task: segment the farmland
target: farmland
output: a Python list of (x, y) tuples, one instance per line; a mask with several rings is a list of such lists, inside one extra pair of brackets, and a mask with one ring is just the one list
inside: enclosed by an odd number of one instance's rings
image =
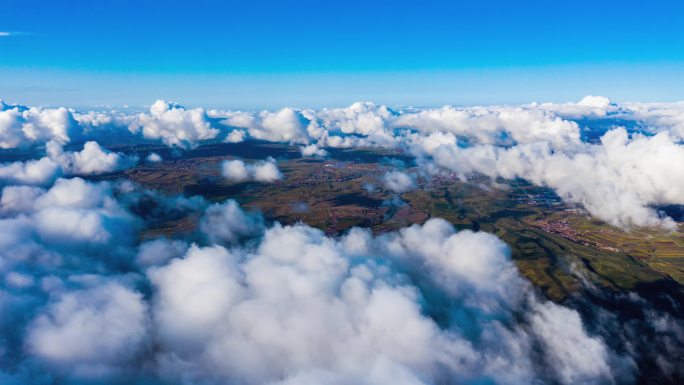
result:
[[(676, 233), (655, 229), (619, 229), (592, 218), (579, 208), (566, 205), (552, 191), (520, 181), (492, 181), (477, 175), (471, 175), (465, 180), (449, 173), (418, 177), (417, 189), (398, 195), (386, 190), (381, 183), (382, 174), (400, 164), (409, 173), (417, 173), (409, 160), (398, 153), (375, 150), (336, 150), (326, 159), (301, 157), (296, 147), (272, 144), (249, 143), (212, 145), (199, 151), (190, 151), (179, 157), (167, 156), (167, 161), (155, 164), (144, 164), (119, 174), (107, 175), (111, 179), (124, 177), (148, 188), (162, 191), (168, 194), (199, 195), (214, 203), (233, 198), (248, 209), (261, 212), (267, 220), (290, 224), (302, 222), (321, 229), (331, 235), (337, 235), (354, 226), (368, 227), (377, 233), (396, 229), (434, 217), (444, 218), (460, 229), (479, 230), (494, 233), (510, 244), (512, 257), (523, 274), (549, 298), (562, 299), (583, 287), (595, 285), (613, 290), (634, 290), (646, 284), (669, 281), (684, 285), (684, 240), (682, 223)], [(232, 182), (221, 176), (221, 161), (229, 159), (262, 159), (267, 155), (276, 158), (284, 178), (276, 183)], [(173, 237), (175, 232), (192, 232), (195, 218), (188, 216), (164, 223), (145, 232), (149, 236), (162, 234)]]

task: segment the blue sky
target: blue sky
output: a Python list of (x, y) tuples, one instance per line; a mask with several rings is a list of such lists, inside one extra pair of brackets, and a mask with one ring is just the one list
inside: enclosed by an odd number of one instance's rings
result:
[(508, 103), (575, 100), (588, 93), (603, 94), (617, 100), (684, 100), (684, 1), (627, 2), (609, 1), (465, 1), (299, 1), (295, 2), (267, 1), (37, 1), (1, 1), (0, 31), (10, 33), (0, 37), (0, 97), (15, 103), (87, 106), (102, 104), (148, 105), (157, 98), (173, 99), (183, 104), (238, 108), (272, 108), (287, 105), (306, 107), (345, 105), (357, 100), (369, 100), (392, 105), (418, 105)]

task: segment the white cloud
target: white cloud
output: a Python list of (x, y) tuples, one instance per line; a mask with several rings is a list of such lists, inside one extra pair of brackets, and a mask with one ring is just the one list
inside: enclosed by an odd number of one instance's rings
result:
[[(205, 140), (216, 139), (235, 143), (253, 139), (299, 144), (304, 156), (324, 156), (324, 148), (377, 146), (408, 151), (419, 158), (434, 158), (434, 162), (419, 162), (428, 174), (435, 172), (435, 165), (455, 171), (478, 172), (491, 176), (520, 177), (538, 185), (551, 187), (567, 202), (582, 205), (593, 215), (619, 226), (658, 226), (673, 227), (672, 221), (662, 217), (652, 208), (667, 204), (681, 204), (678, 186), (684, 184), (680, 179), (671, 179), (671, 188), (659, 180), (672, 168), (670, 163), (657, 170), (650, 159), (637, 169), (648, 174), (640, 176), (620, 164), (622, 160), (609, 158), (619, 152), (613, 149), (608, 155), (607, 144), (597, 141), (602, 136), (609, 140), (617, 124), (625, 123), (628, 134), (661, 135), (670, 139), (629, 139), (630, 143), (651, 142), (650, 147), (663, 146), (663, 153), (654, 158), (676, 161), (684, 131), (684, 103), (615, 103), (604, 97), (590, 95), (575, 103), (549, 103), (508, 106), (445, 107), (424, 109), (407, 108), (394, 111), (384, 106), (371, 103), (355, 103), (349, 107), (315, 110), (285, 108), (277, 111), (245, 112), (187, 109), (172, 103), (157, 100), (148, 113), (132, 115), (119, 111), (78, 113), (62, 108), (52, 109), (3, 105), (0, 112), (0, 142), (5, 149), (50, 141), (65, 143), (79, 125), (83, 126), (82, 135), (95, 137), (112, 126), (127, 126), (147, 138), (158, 139), (171, 146), (193, 147)], [(47, 185), (61, 174), (80, 173), (61, 169), (66, 163), (53, 159), (0, 165), (0, 178), (6, 183), (27, 183)], [(247, 165), (234, 162), (227, 175), (234, 180), (252, 180), (257, 173), (263, 181), (278, 180), (277, 166), (268, 164), (258, 173)], [(86, 152), (99, 155), (92, 158), (93, 168), (85, 167), (82, 171), (107, 170), (114, 168), (113, 155), (104, 155), (94, 149)], [(231, 126), (223, 134), (212, 124), (219, 121)], [(637, 145), (624, 145), (637, 157)], [(573, 172), (563, 172), (559, 167), (570, 167)], [(675, 169), (672, 178), (681, 178)], [(451, 157), (457, 157), (461, 164), (457, 165)], [(659, 179), (650, 185), (650, 178)]]
[(79, 208), (84, 209), (107, 205), (115, 203), (109, 197), (110, 189), (108, 184), (96, 184), (90, 183), (80, 178), (73, 178), (69, 179), (58, 179), (49, 190), (35, 200), (34, 204), (37, 209), (56, 207), (69, 208)]
[[(356, 145), (371, 145), (387, 147), (396, 145), (392, 121), (397, 118), (387, 106), (379, 106), (369, 102), (357, 102), (346, 108), (325, 109), (312, 113), (320, 122), (320, 126), (325, 129), (315, 135), (319, 144), (334, 147), (348, 147)], [(351, 135), (363, 136), (362, 140)]]
[(157, 163), (163, 161), (163, 159), (159, 154), (152, 152), (144, 159), (149, 163)]
[(250, 179), (250, 173), (246, 165), (243, 161), (239, 160), (230, 160), (222, 162), (222, 175), (230, 180), (239, 182), (244, 181)]
[(3, 214), (12, 213), (12, 214), (32, 211), (36, 200), (37, 199), (44, 194), (45, 190), (36, 187), (26, 186), (7, 186), (2, 189), (2, 195), (0, 198), (0, 210)]
[[(477, 171), (493, 177), (500, 176), (506, 178), (521, 177), (539, 185), (552, 187), (565, 201), (581, 204), (592, 214), (617, 226), (659, 226), (674, 228), (671, 220), (660, 216), (652, 207), (667, 204), (682, 204), (682, 195), (677, 187), (684, 184), (684, 180), (674, 165), (678, 164), (684, 135), (684, 110), (680, 103), (660, 104), (637, 103), (618, 105), (603, 97), (589, 95), (577, 103), (553, 104), (534, 104), (516, 107), (505, 106), (404, 110), (394, 113), (384, 107), (366, 103), (357, 103), (348, 108), (301, 112), (317, 120), (309, 124), (312, 142), (332, 146), (356, 146), (373, 145), (408, 148), (419, 157), (425, 154), (434, 156), (438, 165), (457, 171)], [(597, 146), (582, 142), (582, 131), (577, 123), (563, 118), (603, 119), (611, 117), (636, 121), (649, 133), (662, 133), (651, 139), (637, 135), (631, 139), (622, 139), (619, 129), (612, 134), (597, 130), (595, 136), (605, 136)], [(624, 142), (625, 151), (618, 146), (607, 142), (613, 139)], [(639, 164), (628, 167), (636, 159), (648, 159)], [(670, 183), (663, 181), (666, 175), (670, 176)], [(654, 158), (646, 154), (653, 150)], [(421, 163), (431, 168), (430, 163)]]
[(389, 171), (383, 175), (383, 182), (385, 187), (391, 191), (400, 194), (412, 190), (416, 188), (416, 183), (413, 176), (407, 174), (400, 171)]
[[(657, 316), (616, 324), (614, 311), (592, 303), (593, 317), (581, 317), (577, 311), (542, 300), (510, 260), (508, 247), (492, 234), (456, 230), (448, 222), (435, 219), (394, 232), (376, 235), (358, 228), (336, 239), (306, 225), (266, 227), (258, 215), (243, 212), (234, 201), (213, 205), (186, 198), (167, 198), (152, 192), (144, 196), (163, 208), (149, 208), (158, 221), (167, 206), (194, 212), (199, 230), (180, 239), (149, 239), (137, 229), (138, 222), (124, 207), (144, 195), (129, 185), (94, 184), (78, 178), (57, 179), (61, 174), (103, 172), (119, 167), (124, 156), (110, 153), (93, 141), (80, 152), (65, 152), (60, 145), (50, 144), (52, 157), (0, 166), (4, 186), (0, 200), (0, 348), (0, 382), (10, 378), (20, 383), (40, 383), (38, 376), (65, 382), (152, 381), (175, 383), (341, 383), (381, 384), (386, 383), (626, 383), (644, 360), (666, 373), (677, 373), (681, 330), (679, 319)], [(212, 112), (211, 119), (227, 118), (244, 133), (239, 139), (256, 138), (295, 143), (312, 148), (374, 145), (409, 150), (427, 168), (438, 166), (461, 173), (479, 172), (492, 177), (521, 178), (554, 189), (566, 201), (581, 204), (595, 215), (619, 226), (673, 224), (651, 208), (660, 204), (682, 203), (682, 182), (681, 104), (616, 104), (594, 96), (579, 103), (389, 111), (387, 107), (362, 102), (346, 108), (317, 111), (288, 109), (254, 114)], [(2, 140), (10, 146), (68, 140), (72, 123), (60, 125), (61, 112), (3, 106)], [(207, 113), (162, 103), (145, 115), (152, 133), (170, 145), (191, 146), (201, 142), (201, 130), (212, 130)], [(643, 127), (592, 132), (599, 141), (585, 142), (570, 117), (637, 119)], [(239, 161), (223, 163), (227, 178), (269, 181), (282, 177), (273, 159), (249, 165)], [(63, 110), (95, 134), (98, 125), (140, 123), (140, 115), (89, 116)], [(393, 181), (403, 191), (408, 174)]]
[(133, 157), (127, 157), (121, 154), (112, 152), (103, 148), (96, 141), (87, 141), (84, 145), (83, 150), (79, 152), (64, 152), (62, 146), (58, 143), (50, 141), (47, 145), (47, 153), (50, 158), (58, 163), (66, 174), (75, 175), (87, 175), (104, 173), (118, 171), (132, 166), (137, 162), (137, 158)]
[(300, 143), (308, 143), (308, 137), (306, 129), (309, 122), (299, 111), (289, 108), (285, 108), (275, 112), (265, 111), (258, 114), (254, 114), (242, 112), (230, 112), (224, 122), (230, 126), (247, 129), (247, 131), (252, 138), (277, 142)]
[[(375, 236), (367, 229), (355, 229), (336, 239), (306, 225), (265, 227), (259, 215), (244, 213), (233, 200), (207, 207), (197, 232), (184, 239), (150, 239), (137, 246), (132, 243), (134, 222), (114, 197), (110, 184), (60, 178), (50, 189), (11, 186), (4, 188), (0, 206), (12, 205), (0, 221), (0, 355), (20, 365), (13, 373), (54, 376), (66, 382), (155, 381), (162, 383), (225, 383), (262, 384), (343, 383), (380, 384), (391, 382), (412, 384), (457, 383), (619, 383), (634, 372), (629, 358), (610, 349), (601, 327), (588, 328), (575, 310), (541, 300), (511, 261), (509, 248), (493, 234), (457, 230), (441, 219)], [(123, 199), (131, 199), (130, 187), (122, 186)], [(21, 379), (20, 383), (38, 383), (35, 377)]]
[(637, 122), (648, 132), (657, 133), (663, 131), (667, 131), (672, 137), (682, 141), (684, 138), (684, 102), (678, 102), (676, 103), (628, 103), (623, 105), (620, 112), (616, 114), (616, 117)]
[(437, 133), (452, 134), (476, 144), (508, 145), (541, 141), (547, 141), (557, 147), (563, 147), (575, 144), (580, 142), (580, 132), (577, 123), (564, 120), (552, 114), (539, 109), (530, 109), (522, 107), (481, 107), (459, 108), (448, 106), (438, 109), (430, 109), (402, 115), (398, 117), (394, 125), (411, 127), (424, 134)]
[(600, 96), (587, 95), (578, 102), (576, 103), (564, 103), (560, 104), (554, 103), (545, 103), (538, 105), (532, 105), (528, 108), (539, 108), (543, 110), (549, 111), (563, 118), (581, 118), (585, 117), (590, 118), (604, 117), (610, 114), (617, 112), (619, 108), (606, 97)]
[[(672, 219), (662, 217), (655, 209), (659, 205), (682, 204), (682, 197), (677, 187), (684, 184), (681, 174), (673, 165), (677, 164), (684, 134), (684, 109), (680, 103), (637, 103), (617, 104), (604, 97), (589, 95), (576, 103), (548, 103), (517, 106), (451, 107), (392, 111), (386, 107), (367, 103), (357, 103), (342, 109), (302, 110), (287, 109), (271, 113), (222, 113), (232, 125), (249, 128), (250, 138), (308, 144), (301, 149), (304, 156), (317, 153), (321, 146), (340, 147), (376, 146), (407, 149), (419, 158), (433, 158), (434, 162), (419, 162), (428, 174), (436, 172), (435, 165), (462, 173), (477, 172), (494, 177), (523, 178), (537, 185), (551, 187), (567, 202), (583, 206), (593, 215), (617, 226), (657, 226), (673, 229)], [(621, 137), (609, 119), (620, 119), (635, 122), (637, 128), (630, 128), (631, 133), (663, 134), (657, 138), (649, 139), (636, 135), (624, 144), (625, 152), (614, 145), (609, 149), (608, 139)], [(644, 152), (648, 141), (651, 152), (661, 145), (663, 149), (652, 159)], [(266, 118), (271, 121), (283, 121), (281, 131), (275, 125), (264, 128), (262, 122)], [(597, 122), (598, 128), (582, 127), (571, 119), (581, 119), (583, 125)], [(647, 160), (631, 168), (625, 166), (641, 156)], [(670, 183), (663, 182), (664, 175), (671, 175)], [(603, 135), (603, 142), (595, 142)]]
[(0, 183), (7, 184), (48, 185), (61, 175), (91, 175), (119, 171), (133, 166), (138, 162), (136, 157), (111, 152), (101, 147), (97, 142), (89, 141), (84, 144), (83, 150), (76, 152), (64, 151), (62, 145), (55, 141), (49, 141), (46, 146), (47, 156), (37, 160), (19, 161), (0, 165)]
[(178, 240), (170, 240), (162, 238), (158, 238), (141, 244), (135, 259), (137, 265), (144, 269), (153, 266), (160, 266), (166, 264), (169, 260), (180, 257), (185, 254), (189, 246), (188, 246), (186, 242)]
[(222, 163), (222, 175), (229, 180), (239, 182), (251, 180), (266, 183), (271, 183), (276, 181), (282, 179), (282, 174), (277, 167), (275, 159), (269, 157), (267, 160), (261, 161), (251, 164), (247, 164), (240, 160), (227, 160)]
[(226, 142), (231, 143), (239, 143), (244, 141), (246, 136), (247, 135), (245, 131), (241, 130), (232, 130), (226, 137)]
[(678, 144), (665, 132), (649, 137), (637, 134), (630, 138), (624, 129), (616, 129), (606, 133), (599, 144), (586, 144), (574, 152), (556, 152), (546, 142), (504, 148), (489, 146), (474, 146), (466, 149), (453, 146), (440, 146), (433, 151), (432, 156), (437, 165), (459, 172), (479, 172), (490, 176), (511, 179), (518, 177), (526, 179), (537, 185), (552, 187), (565, 201), (581, 204), (592, 214), (616, 226), (660, 226), (673, 229), (674, 224), (670, 218), (660, 216), (651, 206), (663, 204), (684, 204), (684, 184), (676, 181), (684, 181), (684, 170), (677, 165), (684, 163), (684, 146)]
[(96, 185), (90, 184), (78, 178), (70, 179), (59, 179), (52, 188), (36, 200), (34, 217), (35, 231), (42, 240), (56, 246), (70, 247), (99, 246), (115, 245), (120, 242), (132, 231), (134, 222), (130, 215), (122, 210), (109, 196), (110, 192), (107, 185)]
[[(142, 342), (149, 337), (147, 326), (147, 305), (142, 295), (124, 285), (97, 274), (108, 274), (113, 267), (126, 265), (126, 257), (133, 245), (133, 235), (137, 229), (135, 220), (118, 205), (106, 183), (94, 184), (77, 179), (58, 179), (49, 190), (25, 186), (7, 186), (2, 191), (0, 218), (0, 278), (0, 308), (3, 315), (0, 325), (0, 350), (2, 371), (9, 370), (17, 376), (18, 383), (41, 383), (46, 378), (77, 378), (87, 381), (100, 381), (106, 376), (122, 376), (121, 368), (135, 364)], [(32, 368), (6, 366), (11, 361), (21, 363), (25, 358)]]
[(202, 233), (208, 238), (211, 243), (234, 243), (246, 236), (253, 236), (259, 234), (262, 229), (262, 221), (260, 216), (252, 214), (245, 213), (234, 200), (229, 200), (221, 204), (215, 204), (208, 207), (203, 217), (201, 218), (199, 227)]
[(211, 126), (210, 122), (205, 110), (201, 108), (187, 109), (179, 105), (161, 100), (157, 100), (150, 108), (149, 114), (139, 114), (130, 126), (131, 131), (136, 132), (141, 130), (144, 137), (151, 139), (160, 139), (167, 145), (185, 148), (197, 146), (200, 141), (212, 139), (216, 138), (219, 134), (219, 130)]
[(5, 149), (28, 146), (53, 140), (63, 143), (70, 141), (70, 135), (76, 129), (78, 125), (71, 111), (63, 107), (54, 109), (8, 105), (0, 100), (0, 149)]
[[(637, 128), (649, 134), (666, 131), (676, 147), (684, 136), (684, 109), (680, 103), (633, 103), (617, 104), (604, 97), (590, 95), (575, 103), (548, 103), (517, 106), (463, 107), (448, 106), (434, 109), (407, 109), (395, 111), (370, 103), (356, 103), (346, 108), (314, 110), (285, 109), (255, 113), (224, 111), (189, 110), (175, 104), (158, 101), (150, 108), (149, 114), (127, 115), (119, 112), (75, 114), (65, 109), (45, 109), (3, 105), (0, 118), (0, 137), (6, 148), (53, 139), (59, 142), (66, 142), (76, 122), (89, 127), (88, 133), (95, 135), (97, 128), (113, 124), (128, 125), (135, 131), (140, 129), (145, 137), (161, 139), (168, 145), (186, 147), (195, 146), (203, 140), (218, 138), (220, 131), (212, 126), (210, 119), (223, 120), (225, 124), (238, 128), (228, 132), (225, 141), (240, 142), (249, 138), (272, 141), (302, 144), (302, 155), (324, 156), (323, 146), (336, 147), (375, 146), (410, 149), (417, 156), (432, 155), (439, 148), (438, 158), (457, 153), (481, 156), (489, 152), (483, 164), (469, 168), (493, 176), (517, 175), (537, 184), (553, 187), (566, 201), (582, 204), (590, 213), (619, 226), (644, 225), (672, 226), (672, 222), (661, 218), (650, 206), (662, 204), (678, 204), (681, 200), (658, 182), (653, 186), (661, 190), (644, 195), (641, 185), (634, 184), (634, 178), (603, 178), (599, 171), (616, 171), (599, 166), (603, 159), (589, 160), (602, 152), (582, 141), (583, 128), (569, 119), (620, 119), (637, 122)], [(545, 151), (554, 154), (555, 159), (570, 158), (575, 165), (582, 159), (599, 164), (598, 169), (582, 168), (582, 177), (588, 181), (576, 183), (546, 180), (551, 177), (542, 159), (520, 174), (495, 167), (502, 167), (502, 162), (491, 161), (492, 154), (508, 153), (507, 157), (525, 156)], [(30, 164), (5, 164), (3, 170), (7, 181), (26, 181), (33, 180), (32, 184), (47, 184), (60, 174), (49, 161)], [(248, 180), (253, 178), (246, 164), (233, 163), (235, 180)], [(267, 164), (262, 173), (263, 181), (276, 179), (275, 167)], [(442, 159), (434, 163), (453, 169), (468, 169), (469, 160), (464, 160), (465, 165), (454, 168), (454, 162)], [(594, 180), (603, 180), (599, 191), (589, 191)], [(611, 198), (596, 199), (605, 193)], [(594, 137), (604, 133), (598, 129)], [(429, 168), (433, 164), (422, 162)]]
[(253, 175), (254, 179), (259, 182), (270, 183), (282, 179), (282, 175), (277, 166), (275, 160), (271, 159), (257, 163), (252, 165)]
[(555, 304), (548, 302), (543, 304), (536, 304), (531, 319), (532, 326), (544, 345), (549, 360), (558, 371), (561, 382), (565, 384), (583, 384), (594, 383), (600, 379), (607, 381), (612, 377), (609, 362), (609, 353), (602, 339), (588, 336), (577, 312)]
[(307, 157), (314, 156), (319, 157), (323, 157), (327, 156), (328, 152), (324, 149), (315, 144), (311, 144), (311, 145), (304, 146), (300, 148), (300, 153), (301, 151), (302, 156)]
[(581, 99), (578, 103), (579, 106), (590, 107), (600, 109), (606, 109), (610, 106), (611, 102), (608, 98), (601, 96), (588, 95)]
[(167, 266), (151, 269), (148, 273), (153, 284), (160, 289), (157, 293), (155, 304), (154, 318), (161, 339), (172, 351), (177, 350), (180, 355), (186, 350), (202, 349), (206, 338), (214, 333), (227, 318), (226, 310), (239, 298), (240, 286), (236, 279), (234, 268), (234, 256), (225, 249), (219, 246), (201, 249), (193, 245), (183, 259), (174, 259)]
[[(135, 219), (118, 205), (111, 197), (111, 190), (108, 184), (91, 184), (79, 178), (58, 179), (52, 188), (45, 190), (19, 186), (5, 187), (2, 191), (2, 213), (6, 218), (0, 218), (0, 228), (12, 229), (1, 242), (3, 249), (3, 264), (10, 266), (15, 262), (34, 258), (47, 258), (51, 261), (42, 262), (46, 268), (54, 263), (67, 265), (68, 259), (54, 259), (49, 255), (61, 249), (72, 252), (87, 251), (93, 257), (77, 263), (88, 264), (103, 264), (120, 262), (97, 259), (98, 255), (109, 254), (118, 258), (117, 252), (131, 246), (133, 235), (137, 228)], [(105, 251), (99, 248), (110, 248)]]
[(45, 190), (39, 187), (27, 186), (7, 186), (2, 189), (0, 201), (0, 206), (3, 210), (10, 211), (23, 212), (30, 211), (35, 203), (36, 199), (44, 194)]
[(0, 182), (36, 185), (43, 185), (48, 184), (55, 180), (61, 171), (59, 164), (49, 158), (45, 157), (38, 160), (32, 160), (24, 162), (19, 161), (5, 164), (0, 164)]
[(117, 283), (108, 283), (103, 285), (62, 294), (49, 304), (45, 312), (34, 320), (28, 327), (27, 345), (29, 351), (37, 357), (58, 368), (72, 373), (79, 377), (93, 377), (98, 378), (109, 374), (118, 366), (130, 363), (142, 349), (145, 341), (148, 337), (148, 322), (146, 305), (141, 294)]
[[(268, 228), (260, 244), (247, 250), (191, 247), (186, 256), (149, 272), (155, 288), (154, 317), (160, 332), (160, 371), (169, 378), (183, 377), (190, 381), (299, 384), (322, 380), (337, 383), (381, 383), (399, 373), (406, 383), (437, 383), (448, 380), (467, 382), (488, 381), (505, 384), (528, 383), (538, 378), (569, 384), (576, 379), (609, 383), (613, 375), (607, 362), (612, 354), (601, 341), (588, 335), (575, 311), (562, 307), (562, 317), (537, 300), (508, 258), (507, 246), (490, 234), (466, 232), (458, 233), (443, 220), (431, 220), (425, 224), (377, 237), (360, 228), (338, 240), (327, 238), (319, 231), (304, 225)], [(464, 315), (450, 320), (453, 324), (441, 327), (425, 315), (419, 292), (424, 289), (450, 298), (451, 311)], [(574, 320), (563, 333), (578, 346), (592, 348), (591, 367), (584, 367), (570, 352), (571, 347), (558, 347), (546, 330), (563, 327), (563, 316)], [(512, 309), (522, 309), (529, 300), (539, 311), (528, 317), (545, 317), (553, 326), (529, 332), (504, 325), (514, 317)], [(534, 339), (551, 352), (548, 370), (537, 369), (531, 358)], [(427, 280), (415, 283), (407, 278), (418, 273)], [(474, 328), (482, 332), (465, 331)]]
[(10, 272), (5, 276), (5, 281), (8, 286), (12, 288), (24, 289), (33, 286), (35, 282), (33, 276), (16, 272)]

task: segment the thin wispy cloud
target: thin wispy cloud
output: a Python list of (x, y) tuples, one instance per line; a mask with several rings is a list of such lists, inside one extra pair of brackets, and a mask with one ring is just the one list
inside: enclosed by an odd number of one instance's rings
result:
[(25, 36), (29, 36), (34, 34), (29, 32), (15, 31), (0, 31), (0, 37), (10, 37)]

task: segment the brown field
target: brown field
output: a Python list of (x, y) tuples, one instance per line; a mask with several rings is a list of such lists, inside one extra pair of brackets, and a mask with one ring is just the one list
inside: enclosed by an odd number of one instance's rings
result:
[[(387, 159), (397, 157), (397, 153), (374, 151), (351, 151), (334, 154), (332, 159), (301, 158), (294, 148), (287, 146), (270, 145), (257, 148), (260, 160), (271, 150), (280, 154), (278, 165), (284, 176), (283, 180), (270, 184), (250, 182), (234, 184), (221, 176), (220, 165), (223, 160), (233, 158), (232, 152), (218, 147), (212, 149), (212, 155), (173, 159), (152, 165), (143, 165), (109, 177), (116, 178), (123, 176), (144, 186), (170, 194), (201, 195), (213, 203), (235, 198), (244, 208), (261, 211), (268, 220), (289, 224), (302, 221), (334, 236), (354, 226), (369, 227), (375, 232), (391, 231), (414, 223), (422, 223), (431, 217), (442, 217), (461, 229), (482, 230), (497, 234), (511, 246), (512, 256), (523, 274), (550, 297), (560, 299), (588, 283), (627, 291), (643, 283), (672, 279), (684, 285), (684, 228), (680, 223), (680, 231), (672, 233), (651, 229), (619, 229), (592, 218), (582, 211), (564, 204), (550, 191), (519, 181), (491, 181), (473, 174), (466, 182), (450, 174), (439, 175), (429, 180), (419, 178), (419, 189), (397, 196), (382, 187), (381, 178), (384, 172), (394, 168)], [(197, 217), (188, 217), (165, 223), (144, 233), (146, 237), (193, 231)]]

